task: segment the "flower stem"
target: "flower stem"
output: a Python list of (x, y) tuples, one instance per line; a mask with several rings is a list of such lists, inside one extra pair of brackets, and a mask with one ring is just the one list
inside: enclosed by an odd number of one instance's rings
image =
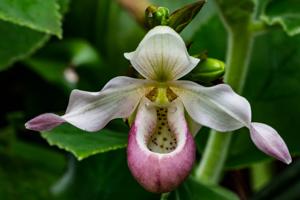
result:
[(251, 166), (250, 170), (250, 174), (252, 189), (254, 192), (258, 191), (262, 188), (271, 180), (273, 176), (273, 172), (272, 163), (270, 162), (266, 162), (262, 163), (258, 163)]
[[(228, 41), (226, 67), (226, 71), (224, 81), (232, 87), (237, 93), (241, 93), (243, 89), (248, 69), (248, 63), (252, 47), (253, 39), (253, 33), (249, 30), (247, 24), (243, 27), (239, 27), (235, 29), (229, 29)], [(224, 167), (228, 152), (231, 140), (232, 133), (222, 133), (212, 130), (211, 131), (203, 155), (199, 165), (196, 169), (195, 173), (196, 179), (204, 183), (209, 184), (217, 184), (220, 178), (222, 171)]]

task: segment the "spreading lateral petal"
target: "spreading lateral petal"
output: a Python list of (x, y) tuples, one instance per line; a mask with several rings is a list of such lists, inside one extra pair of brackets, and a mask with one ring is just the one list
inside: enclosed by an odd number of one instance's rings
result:
[[(61, 116), (50, 114), (38, 116), (27, 123), (26, 128), (40, 131), (44, 130), (48, 130), (64, 122), (67, 122), (83, 130), (90, 131), (96, 131), (102, 129), (110, 120), (117, 118), (124, 118), (129, 116), (134, 110), (138, 104), (147, 87), (150, 82), (145, 80), (129, 78), (130, 77), (116, 77), (108, 82), (100, 92), (89, 92), (78, 90), (73, 90), (70, 96), (69, 103), (65, 115)], [(45, 116), (51, 116), (52, 123), (49, 126), (49, 122)]]
[(197, 122), (202, 125), (207, 126), (218, 131), (224, 132), (231, 131), (238, 129), (244, 126), (249, 127), (251, 120), (251, 109), (250, 105), (247, 100), (243, 97), (235, 93), (231, 88), (231, 87), (225, 84), (221, 84), (214, 86), (210, 87), (206, 87), (202, 86), (190, 81), (175, 81), (171, 84), (173, 85), (172, 89), (178, 96), (182, 101), (189, 115)]

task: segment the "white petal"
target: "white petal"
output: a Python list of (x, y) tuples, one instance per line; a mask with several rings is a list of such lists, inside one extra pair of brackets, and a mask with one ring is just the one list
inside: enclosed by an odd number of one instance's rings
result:
[(189, 56), (184, 42), (180, 35), (168, 26), (157, 26), (149, 31), (137, 48), (134, 52), (128, 53), (123, 54), (131, 63), (136, 70), (143, 76), (148, 79), (153, 80), (165, 81), (168, 80), (176, 80), (182, 77), (191, 71), (198, 63), (199, 59)]
[(207, 126), (218, 131), (224, 132), (238, 129), (244, 126), (249, 127), (251, 120), (251, 110), (250, 105), (246, 99), (240, 96), (233, 91), (228, 85), (222, 84), (211, 87), (204, 87), (190, 81), (175, 81), (171, 83), (174, 86), (171, 89), (177, 94), (182, 101), (188, 113), (194, 120), (202, 125)]
[(276, 158), (281, 161), (287, 164), (291, 163), (292, 160), (287, 147), (285, 143), (278, 133), (271, 127), (265, 124), (259, 123), (252, 123), (251, 126), (250, 131), (250, 135), (252, 140), (259, 149), (269, 155)]
[(73, 90), (70, 96), (68, 107), (65, 115), (61, 116), (49, 113), (38, 116), (26, 123), (26, 128), (38, 131), (42, 131), (51, 129), (65, 122), (67, 122), (81, 129), (88, 131), (96, 131), (102, 128), (111, 120), (117, 118), (124, 118), (129, 116), (135, 109), (141, 98), (145, 93), (149, 84), (153, 84), (149, 81), (124, 77), (116, 77), (108, 82), (100, 92), (89, 92), (77, 90)]
[(145, 93), (145, 87), (148, 82), (144, 80), (139, 79), (135, 79), (127, 77), (116, 77), (107, 83), (104, 87), (100, 92), (89, 92), (77, 90), (72, 91), (66, 113), (62, 118), (68, 122), (81, 129), (89, 131), (96, 131), (104, 127), (107, 123), (113, 119), (118, 118), (124, 118), (129, 116), (134, 110), (138, 104), (141, 98)]

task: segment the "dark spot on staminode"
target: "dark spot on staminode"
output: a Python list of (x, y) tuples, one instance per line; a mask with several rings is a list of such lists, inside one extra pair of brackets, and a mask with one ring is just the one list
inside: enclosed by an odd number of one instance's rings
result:
[(162, 121), (161, 125), (165, 125), (164, 121), (163, 123)]
[(164, 137), (163, 140), (166, 141), (168, 139)]

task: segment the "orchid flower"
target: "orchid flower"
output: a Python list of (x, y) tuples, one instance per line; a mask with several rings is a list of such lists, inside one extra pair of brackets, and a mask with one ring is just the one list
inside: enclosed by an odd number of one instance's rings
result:
[(157, 26), (148, 32), (135, 51), (125, 54), (125, 58), (129, 60), (131, 64), (145, 79), (138, 79), (122, 76), (114, 78), (107, 83), (100, 92), (89, 92), (78, 90), (73, 90), (70, 96), (69, 103), (65, 114), (61, 116), (50, 113), (40, 115), (26, 123), (26, 128), (38, 131), (48, 130), (66, 122), (86, 131), (97, 131), (101, 129), (111, 120), (117, 118), (127, 118), (135, 112), (135, 118), (130, 129), (127, 151), (128, 166), (136, 180), (145, 188), (152, 192), (166, 192), (175, 189), (189, 174), (195, 161), (196, 147), (192, 134), (198, 131), (201, 126), (206, 126), (221, 132), (233, 131), (246, 126), (250, 131), (250, 136), (255, 145), (265, 153), (278, 159), (288, 164), (292, 161), (287, 146), (277, 132), (272, 127), (261, 123), (251, 122), (251, 108), (249, 102), (241, 96), (235, 93), (229, 85), (221, 84), (210, 87), (205, 87), (193, 82), (185, 80), (178, 80), (190, 72), (198, 64), (199, 59), (189, 56), (184, 42), (180, 35), (168, 26)]

